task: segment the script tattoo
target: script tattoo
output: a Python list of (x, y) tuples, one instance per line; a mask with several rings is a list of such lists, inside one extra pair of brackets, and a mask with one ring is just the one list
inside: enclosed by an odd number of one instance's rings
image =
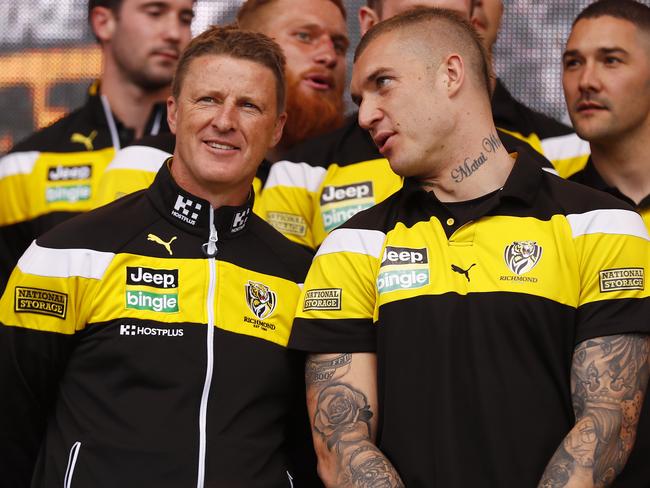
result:
[(481, 166), (487, 162), (488, 158), (487, 153), (495, 153), (502, 145), (502, 144), (496, 133), (484, 138), (482, 142), (483, 151), (474, 159), (467, 157), (462, 164), (455, 168), (451, 172), (451, 177), (456, 183), (460, 183), (466, 178), (474, 174)]
[(624, 467), (635, 440), (636, 430), (649, 374), (648, 358), (649, 344), (646, 336), (629, 334), (610, 336), (587, 340), (578, 345), (574, 352), (572, 372), (572, 393), (573, 405), (577, 420), (573, 429), (569, 432), (551, 460), (540, 483), (540, 488), (555, 488), (566, 487), (582, 480), (597, 487), (608, 487)]
[[(326, 381), (330, 381), (335, 378), (335, 375), (340, 376), (349, 370), (349, 366), (351, 362), (352, 356), (351, 354), (342, 354), (332, 359), (322, 360), (317, 361), (309, 359), (306, 364), (306, 381), (308, 384)], [(337, 370), (339, 370), (339, 374), (337, 375)]]

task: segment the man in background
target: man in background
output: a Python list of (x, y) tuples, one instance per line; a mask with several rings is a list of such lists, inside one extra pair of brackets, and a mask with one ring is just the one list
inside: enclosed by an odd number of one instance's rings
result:
[[(527, 142), (535, 149), (549, 159), (560, 176), (566, 176), (571, 169), (584, 166), (589, 154), (589, 145), (579, 138), (571, 128), (540, 112), (534, 110), (514, 98), (508, 90), (501, 79), (495, 76), (492, 81), (492, 107), (495, 123), (497, 127)], [(504, 8), (502, 0), (474, 0), (474, 8), (472, 16), (472, 24), (481, 36), (494, 66), (494, 48), (501, 25)]]
[[(257, 194), (266, 179), (271, 162), (278, 160), (290, 147), (305, 139), (337, 128), (343, 121), (343, 95), (345, 81), (346, 63), (345, 57), (349, 43), (347, 35), (346, 13), (341, 0), (247, 0), (237, 13), (237, 23), (241, 28), (263, 33), (275, 39), (286, 54), (288, 90), (287, 97), (287, 109), (288, 117), (282, 139), (276, 148), (271, 149), (264, 163), (260, 166), (255, 183), (255, 189)], [(174, 139), (166, 135), (147, 138), (117, 154), (114, 161), (110, 164), (102, 180), (98, 205), (105, 204), (125, 194), (145, 188), (151, 183), (160, 165), (173, 151)]]
[(164, 104), (180, 54), (191, 38), (191, 27), (194, 0), (90, 0), (88, 4), (88, 21), (100, 47), (103, 65), (100, 77), (90, 88), (88, 99), (82, 107), (16, 145), (0, 162), (0, 292), (4, 288), (9, 273), (22, 253), (34, 238), (72, 216), (91, 209), (95, 200), (100, 177), (117, 150), (144, 135), (167, 130)]
[[(591, 147), (591, 157), (584, 168), (572, 174), (569, 179), (611, 194), (633, 206), (641, 215), (650, 230), (650, 103), (650, 7), (631, 0), (601, 0), (590, 5), (579, 14), (573, 24), (563, 57), (563, 87), (570, 117), (579, 136), (588, 141)], [(646, 399), (640, 418), (636, 443), (628, 463), (616, 482), (615, 487), (638, 488), (647, 486), (650, 479), (650, 402)]]

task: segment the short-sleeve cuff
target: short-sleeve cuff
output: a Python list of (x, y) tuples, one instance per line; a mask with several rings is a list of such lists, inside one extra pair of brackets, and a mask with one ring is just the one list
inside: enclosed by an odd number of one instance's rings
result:
[(333, 320), (295, 318), (288, 348), (315, 353), (341, 353), (376, 352), (376, 328), (371, 319), (355, 319)]

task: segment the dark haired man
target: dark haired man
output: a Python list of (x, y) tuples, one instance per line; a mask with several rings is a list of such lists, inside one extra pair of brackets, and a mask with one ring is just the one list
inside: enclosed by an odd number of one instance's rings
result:
[(284, 58), (279, 46), (265, 35), (232, 29), (211, 28), (193, 40), (180, 59), (172, 97), (168, 99), (168, 123), (178, 139), (173, 157), (161, 168), (150, 188), (64, 223), (37, 239), (19, 260), (0, 303), (0, 388), (1, 472), (3, 483), (14, 488), (31, 487), (214, 487), (253, 488), (315, 486), (295, 475), (290, 454), (292, 443), (289, 425), (306, 417), (304, 402), (303, 361), (286, 348), (299, 292), (310, 257), (251, 212), (254, 196), (250, 186), (263, 156), (282, 136), (285, 91)]
[[(578, 475), (617, 473), (628, 456), (647, 381), (650, 298), (643, 284), (650, 261), (650, 238), (639, 216), (621, 201), (543, 171), (527, 149), (510, 156), (498, 139), (491, 112), (487, 60), (482, 43), (470, 23), (449, 11), (423, 8), (379, 23), (366, 34), (356, 51), (351, 93), (359, 108), (359, 124), (368, 131), (395, 172), (406, 179), (403, 188), (383, 202), (353, 217), (327, 237), (316, 255), (306, 279), (289, 346), (312, 353), (307, 362), (307, 398), (321, 475), (330, 486), (363, 486), (359, 472), (383, 481), (381, 486), (508, 487), (552, 486), (595, 486)], [(562, 447), (578, 439), (586, 469), (572, 471), (560, 454)], [(608, 426), (594, 438), (596, 424)]]
[[(650, 139), (650, 7), (631, 0), (606, 0), (592, 3), (581, 12), (574, 22), (563, 57), (563, 85), (569, 113), (577, 133), (591, 144), (591, 157), (584, 168), (572, 174), (569, 179), (615, 195), (637, 209), (650, 230), (650, 151), (647, 144)], [(650, 464), (647, 460), (650, 455), (650, 402), (646, 401), (640, 417), (638, 435), (630, 460), (616, 482), (617, 487), (645, 487), (650, 479)]]
[(14, 147), (8, 155), (0, 159), (0, 293), (18, 258), (34, 238), (72, 216), (91, 209), (97, 193), (99, 178), (117, 150), (142, 136), (167, 130), (163, 102), (168, 94), (175, 67), (181, 52), (191, 38), (190, 26), (193, 16), (193, 0), (89, 0), (88, 17), (91, 28), (100, 45), (103, 67), (99, 80), (90, 87), (88, 100), (85, 104), (51, 126), (36, 133)]
[[(345, 10), (341, 0), (247, 0), (237, 13), (237, 22), (241, 28), (265, 34), (275, 39), (282, 48), (287, 59), (287, 120), (281, 142), (270, 151), (264, 164), (260, 166), (255, 188), (258, 193), (269, 171), (270, 163), (277, 160), (291, 147), (305, 139), (337, 128), (343, 122), (343, 106), (342, 95), (344, 88), (348, 42)], [(166, 135), (146, 139), (120, 152), (109, 166), (101, 183), (99, 204), (105, 204), (122, 195), (149, 186), (162, 161), (173, 151), (173, 140)]]
[[(492, 110), (496, 126), (525, 141), (550, 160), (560, 176), (565, 176), (576, 168), (583, 167), (589, 155), (589, 145), (579, 138), (572, 129), (550, 117), (532, 109), (513, 97), (501, 79), (496, 76), (493, 80)], [(474, 7), (472, 17), (472, 24), (481, 36), (491, 59), (500, 28), (504, 7), (502, 0), (474, 0)]]
[[(285, 160), (273, 165), (265, 185), (261, 212), (264, 218), (291, 240), (311, 249), (316, 249), (328, 234), (356, 213), (382, 201), (401, 187), (402, 179), (391, 170), (387, 161), (379, 152), (367, 132), (360, 128), (355, 116), (351, 116), (341, 129), (306, 141), (285, 154)], [(395, 15), (416, 7), (440, 7), (453, 9), (469, 20), (472, 9), (472, 0), (383, 0), (379, 2), (371, 2), (359, 10), (359, 17), (362, 33), (366, 32), (370, 27)], [(500, 130), (499, 137), (509, 151), (515, 151), (518, 146), (526, 143)], [(552, 165), (540, 155), (540, 164), (544, 166)]]

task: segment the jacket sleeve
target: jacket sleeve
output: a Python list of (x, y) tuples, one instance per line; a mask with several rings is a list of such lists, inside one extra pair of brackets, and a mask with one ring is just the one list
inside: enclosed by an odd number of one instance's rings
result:
[(56, 401), (59, 383), (72, 350), (76, 334), (84, 327), (85, 321), (83, 304), (91, 301), (92, 281), (79, 276), (79, 268), (83, 268), (83, 262), (75, 261), (76, 267), (71, 265), (69, 252), (65, 250), (48, 249), (33, 243), (19, 261), (10, 278), (0, 301), (0, 390), (2, 394), (0, 404), (0, 473), (3, 485), (18, 488), (29, 486), (34, 468), (47, 426), (47, 420)]

